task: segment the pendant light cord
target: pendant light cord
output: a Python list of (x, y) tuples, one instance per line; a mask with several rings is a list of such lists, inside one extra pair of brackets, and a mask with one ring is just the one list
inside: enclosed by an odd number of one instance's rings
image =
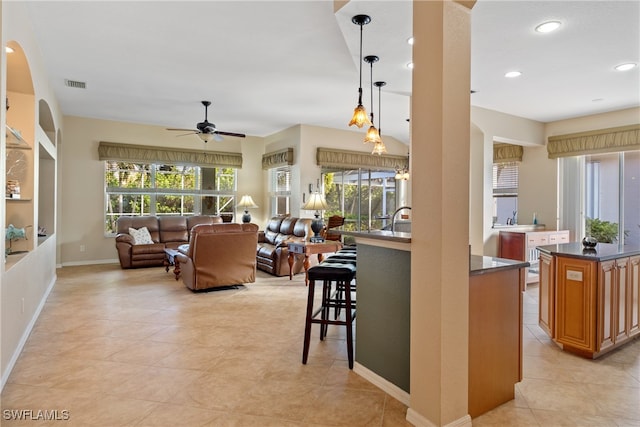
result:
[(362, 105), (362, 96), (363, 92), (362, 87), (362, 65), (363, 59), (362, 61), (363, 40), (363, 24), (360, 24), (360, 47), (359, 64), (360, 72), (359, 93), (359, 100), (358, 105)]
[(380, 85), (378, 86), (379, 92), (379, 103), (378, 122), (378, 133), (381, 138), (381, 89), (382, 85)]
[(374, 103), (373, 98), (373, 70), (372, 72), (374, 60), (373, 59), (370, 63), (371, 67), (370, 81), (371, 107), (371, 112), (370, 114), (371, 118), (372, 126), (375, 126), (374, 122), (373, 103)]

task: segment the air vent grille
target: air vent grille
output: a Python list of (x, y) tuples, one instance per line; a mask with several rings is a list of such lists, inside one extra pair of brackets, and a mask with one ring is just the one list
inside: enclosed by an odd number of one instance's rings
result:
[(73, 80), (65, 79), (65, 85), (68, 87), (84, 89), (86, 89), (86, 82), (77, 81)]

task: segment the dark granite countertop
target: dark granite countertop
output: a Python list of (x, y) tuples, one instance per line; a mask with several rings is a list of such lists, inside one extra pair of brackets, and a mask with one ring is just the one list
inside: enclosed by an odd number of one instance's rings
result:
[(501, 258), (484, 256), (470, 255), (469, 275), (477, 275), (490, 273), (502, 270), (517, 269), (531, 266), (529, 262), (525, 262)]
[(585, 249), (580, 241), (579, 242), (566, 243), (553, 245), (538, 246), (537, 248), (539, 251), (549, 255), (560, 255), (568, 257), (599, 261), (605, 261), (630, 256), (640, 255), (640, 247), (627, 245), (623, 246), (615, 244), (598, 243), (594, 249), (590, 250)]

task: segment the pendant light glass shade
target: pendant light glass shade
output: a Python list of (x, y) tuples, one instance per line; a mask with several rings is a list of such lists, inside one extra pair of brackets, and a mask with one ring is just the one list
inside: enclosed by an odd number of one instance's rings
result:
[(351, 18), (353, 23), (360, 26), (360, 42), (359, 63), (360, 77), (358, 94), (358, 104), (354, 111), (353, 116), (348, 126), (356, 125), (359, 129), (366, 125), (370, 125), (371, 123), (362, 102), (362, 40), (363, 26), (369, 23), (372, 19), (367, 15), (356, 15)]
[(366, 111), (363, 105), (359, 104), (354, 110), (353, 116), (350, 122), (349, 121), (349, 126), (355, 125), (359, 128), (362, 128), (363, 126), (371, 124)]
[(381, 142), (381, 139), (378, 130), (375, 126), (371, 125), (368, 130), (365, 136), (364, 143), (371, 143), (375, 144)]
[[(378, 129), (376, 130), (377, 136), (377, 140), (374, 141), (374, 147), (372, 153), (373, 154), (381, 155), (387, 152), (386, 147), (384, 144), (380, 135), (381, 131), (381, 87), (387, 84), (383, 81), (376, 81), (378, 82), (372, 83), (372, 87), (374, 84), (379, 90), (379, 100), (378, 123)], [(375, 130), (375, 127), (371, 127)], [(372, 95), (373, 98), (373, 92)], [(372, 117), (373, 120), (373, 114)]]
[(386, 147), (382, 141), (381, 139), (380, 141), (376, 142), (373, 149), (372, 154), (374, 154), (381, 155), (386, 153), (387, 152)]

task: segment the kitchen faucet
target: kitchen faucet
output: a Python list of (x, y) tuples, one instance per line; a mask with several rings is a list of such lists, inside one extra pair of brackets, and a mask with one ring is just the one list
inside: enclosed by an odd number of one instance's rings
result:
[(391, 221), (391, 230), (392, 234), (394, 232), (395, 224), (395, 218), (398, 213), (402, 210), (407, 209), (411, 210), (411, 207), (409, 206), (402, 206), (395, 210), (395, 211), (392, 216)]

